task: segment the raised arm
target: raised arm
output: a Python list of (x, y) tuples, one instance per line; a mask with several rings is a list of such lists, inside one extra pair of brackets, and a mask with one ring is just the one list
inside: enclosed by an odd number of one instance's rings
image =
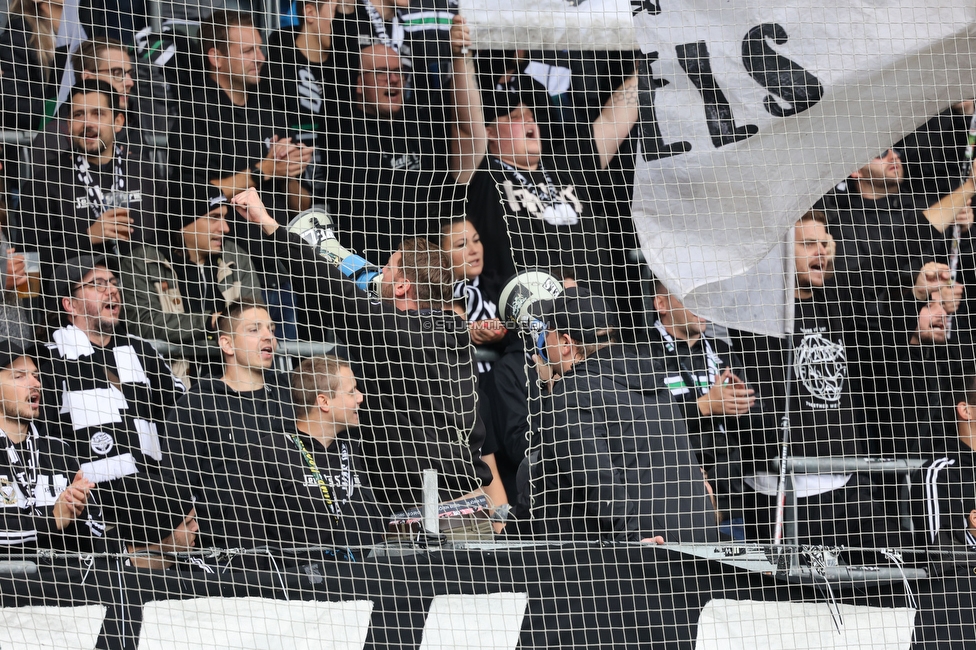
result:
[(636, 73), (626, 79), (615, 91), (605, 105), (600, 114), (593, 123), (592, 127), (596, 150), (600, 160), (601, 168), (605, 169), (616, 155), (620, 145), (627, 137), (639, 118), (638, 81)]
[(450, 169), (452, 174), (459, 184), (467, 184), (480, 166), (487, 152), (487, 137), (482, 106), (482, 100), (475, 73), (473, 60), (467, 53), (471, 45), (470, 28), (461, 15), (455, 15), (451, 32), (451, 42), (453, 58), (453, 66), (452, 88), (455, 112), (455, 122), (452, 126), (451, 155)]

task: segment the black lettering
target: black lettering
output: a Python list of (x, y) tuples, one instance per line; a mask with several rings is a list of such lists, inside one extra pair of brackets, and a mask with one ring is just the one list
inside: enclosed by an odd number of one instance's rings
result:
[[(752, 27), (743, 39), (742, 48), (742, 58), (744, 66), (752, 78), (772, 94), (767, 96), (764, 101), (765, 109), (771, 114), (778, 117), (784, 117), (805, 111), (820, 101), (823, 96), (824, 89), (818, 78), (789, 59), (778, 54), (767, 41), (780, 46), (788, 41), (788, 34), (780, 24), (768, 23)], [(791, 106), (784, 109), (774, 97), (778, 97)]]
[(660, 3), (655, 0), (631, 0), (632, 15), (637, 15), (643, 11), (655, 16), (661, 14), (661, 8)]
[(652, 52), (639, 59), (639, 81), (638, 85), (640, 108), (641, 146), (643, 159), (647, 162), (680, 154), (691, 150), (692, 146), (690, 142), (681, 141), (665, 144), (656, 115), (653, 100), (653, 94), (655, 90), (668, 84), (669, 80), (654, 78), (651, 66), (658, 57), (658, 52)]
[(743, 140), (758, 132), (758, 125), (748, 124), (736, 127), (730, 104), (717, 82), (711, 69), (708, 49), (704, 41), (675, 46), (679, 63), (690, 79), (699, 90), (703, 100), (707, 124), (713, 144), (717, 148)]

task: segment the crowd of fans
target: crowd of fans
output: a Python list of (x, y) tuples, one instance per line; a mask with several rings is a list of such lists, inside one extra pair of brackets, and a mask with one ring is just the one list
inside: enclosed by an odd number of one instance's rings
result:
[[(783, 340), (715, 327), (691, 311), (659, 280), (645, 290), (654, 310), (642, 308), (639, 274), (625, 253), (637, 243), (624, 195), (632, 180), (639, 101), (634, 53), (572, 54), (568, 68), (551, 53), (472, 51), (469, 28), (451, 5), (361, 0), (298, 1), (299, 25), (264, 36), (248, 13), (219, 9), (200, 21), (142, 35), (136, 53), (98, 28), (69, 55), (55, 44), (64, 5), (58, 0), (14, 1), (0, 43), (3, 128), (35, 132), (29, 164), (9, 150), (4, 155), (5, 207), (0, 239), (3, 303), (0, 351), (1, 543), (21, 550), (127, 551), (132, 565), (165, 569), (176, 551), (265, 547), (354, 558), (381, 540), (391, 516), (421, 504), (424, 469), (437, 469), (440, 501), (487, 495), (497, 532), (560, 539), (675, 542), (768, 541), (781, 535), (783, 478), (774, 466), (785, 437), (792, 457), (925, 459), (924, 480), (846, 470), (791, 476), (800, 543), (877, 548), (945, 543), (976, 551), (973, 440), (976, 376), (968, 292), (976, 266), (970, 232), (975, 186), (964, 157), (972, 101), (953, 106), (840, 183), (795, 224), (795, 334)], [(516, 271), (534, 267), (551, 272), (566, 287), (562, 296), (533, 305), (535, 331), (507, 330), (498, 313), (502, 286)], [(287, 226), (311, 206), (328, 215), (339, 245), (356, 253), (337, 266)], [(274, 364), (279, 343), (294, 340), (337, 343), (336, 354), (301, 359), (289, 376)], [(379, 280), (365, 287), (352, 276), (373, 266)]]

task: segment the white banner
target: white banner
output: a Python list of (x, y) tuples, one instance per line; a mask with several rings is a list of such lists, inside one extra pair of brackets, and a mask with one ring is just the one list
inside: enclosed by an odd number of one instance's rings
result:
[(671, 0), (659, 2), (658, 11), (635, 16), (638, 41), (648, 60), (654, 90), (642, 111), (643, 137), (635, 183), (633, 211), (645, 256), (656, 275), (697, 313), (722, 324), (770, 335), (784, 335), (792, 328), (792, 260), (786, 239), (790, 227), (824, 192), (951, 103), (973, 97), (976, 6), (969, 0), (948, 0), (934, 5), (913, 0), (727, 0)]
[(625, 50), (637, 48), (630, 0), (583, 0), (578, 2), (571, 0), (459, 0), (459, 10), (472, 28), (472, 39), (476, 49), (522, 49), (545, 50), (575, 49), (594, 50)]

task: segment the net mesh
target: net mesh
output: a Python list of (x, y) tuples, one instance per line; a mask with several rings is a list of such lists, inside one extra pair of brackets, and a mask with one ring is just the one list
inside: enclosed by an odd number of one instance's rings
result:
[(106, 648), (418, 647), (956, 648), (976, 644), (972, 581), (976, 543), (976, 353), (969, 299), (976, 271), (972, 236), (976, 9), (954, 0), (930, 8), (906, 1), (829, 3), (557, 0), (338, 0), (283, 2), (96, 2), (11, 0), (0, 22), (2, 213), (0, 238), (0, 646)]

